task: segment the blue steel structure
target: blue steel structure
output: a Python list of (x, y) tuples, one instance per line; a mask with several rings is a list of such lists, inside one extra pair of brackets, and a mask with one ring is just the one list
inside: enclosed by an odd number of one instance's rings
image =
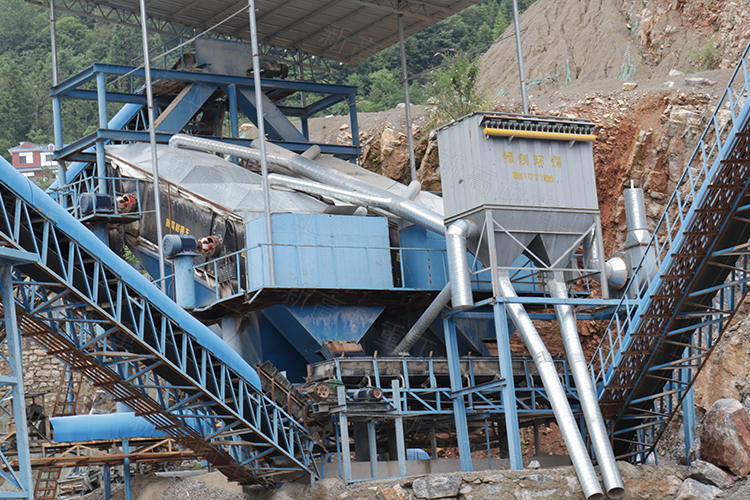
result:
[[(454, 423), (462, 470), (471, 470), (471, 431), (483, 428), (489, 448), (489, 420), (503, 421), (512, 468), (522, 467), (518, 425), (551, 417), (547, 396), (529, 359), (512, 358), (509, 346), (513, 333), (504, 304), (526, 304), (533, 319), (555, 319), (543, 309), (560, 303), (576, 306), (578, 319), (610, 320), (605, 338), (590, 366), (618, 456), (646, 461), (680, 404), (686, 401), (686, 443), (691, 443), (692, 383), (746, 294), (749, 195), (748, 58), (747, 49), (656, 229), (650, 247), (655, 261), (644, 259), (621, 299), (591, 299), (587, 293), (565, 300), (544, 296), (537, 273), (526, 259), (514, 263), (519, 298), (493, 297), (487, 278), (488, 268), (471, 256), (475, 309), (447, 312), (426, 335), (413, 358), (378, 358), (373, 352), (387, 349), (385, 333), (405, 334), (390, 323), (397, 314), (414, 316), (447, 283), (444, 239), (418, 227), (398, 228), (399, 245), (390, 244), (387, 228), (378, 238), (358, 245), (344, 237), (327, 244), (295, 236), (273, 243), (291, 266), (324, 261), (336, 270), (335, 258), (321, 257), (326, 251), (347, 261), (367, 259), (374, 252), (387, 261), (377, 276), (344, 276), (340, 281), (327, 275), (309, 276), (309, 282), (268, 286), (262, 243), (248, 235), (244, 247), (196, 266), (197, 271), (216, 278), (227, 265), (236, 267), (234, 287), (227, 293), (209, 280), (196, 279), (196, 305), (193, 316), (175, 304), (75, 219), (95, 225), (129, 223), (144, 215), (143, 211), (123, 213), (115, 202), (111, 210), (82, 213), (78, 200), (88, 192), (123, 196), (122, 179), (107, 174), (104, 143), (146, 140), (143, 95), (106, 92), (107, 76), (141, 75), (130, 68), (98, 64), (52, 89), (54, 103), (64, 98), (97, 99), (100, 105), (100, 130), (59, 150), (56, 157), (75, 162), (50, 198), (0, 160), (0, 241), (4, 248), (32, 255), (36, 261), (16, 264), (12, 280), (20, 331), (135, 410), (159, 430), (199, 452), (232, 480), (263, 483), (288, 474), (320, 476), (315, 454), (338, 444), (343, 476), (352, 480), (348, 449), (349, 423), (368, 420), (366, 446), (371, 457), (379, 451), (374, 419), (391, 420), (397, 439), (396, 460), (403, 475), (406, 451), (404, 421), (410, 419), (428, 430), (435, 421)], [(347, 388), (336, 388), (337, 406), (318, 405), (322, 415), (335, 417), (338, 438), (317, 443), (306, 427), (266, 395), (256, 371), (223, 341), (253, 331), (255, 341), (245, 359), (269, 359), (298, 379), (301, 366), (326, 358), (336, 369), (328, 378), (343, 380)], [(155, 77), (183, 84), (177, 101), (156, 99), (163, 115), (160, 142), (186, 128), (212, 95), (223, 92), (230, 102), (233, 128), (249, 78), (154, 69)], [(343, 99), (352, 104), (357, 89), (264, 79), (266, 96), (292, 91), (326, 93), (330, 96), (299, 110), (279, 106), (270, 116), (274, 138), (292, 150), (305, 151), (311, 144), (295, 140), (283, 116), (307, 116)], [(350, 358), (321, 354), (325, 340), (358, 342), (369, 356)], [(358, 404), (356, 384), (364, 369), (371, 376), (366, 385), (384, 390), (384, 397), (378, 404)], [(273, 214), (290, 227), (310, 228), (307, 218), (330, 218), (329, 232), (339, 216)], [(574, 412), (578, 412), (577, 394), (563, 359), (557, 369)], [(154, 253), (144, 247), (137, 252), (146, 269), (156, 264)], [(347, 158), (357, 154), (355, 146), (321, 149)], [(106, 112), (107, 101), (126, 103), (112, 120)], [(498, 357), (491, 357), (486, 344), (494, 336)], [(198, 320), (217, 323), (222, 339)], [(241, 317), (253, 317), (253, 327), (240, 327)], [(372, 477), (378, 477), (377, 462), (370, 460)], [(242, 145), (249, 142), (235, 137), (221, 139)], [(433, 345), (442, 359), (426, 355)], [(62, 147), (60, 113), (55, 119)], [(383, 371), (385, 365), (401, 365), (397, 371)], [(356, 371), (346, 372), (349, 363), (360, 363)], [(96, 81), (97, 92), (81, 87)], [(348, 323), (339, 320), (346, 315), (358, 318)]]
[(33, 499), (28, 429), (26, 415), (21, 346), (21, 333), (15, 308), (4, 305), (13, 302), (14, 292), (12, 280), (14, 272), (14, 266), (33, 263), (37, 260), (37, 255), (18, 249), (0, 247), (0, 291), (3, 300), (1, 308), (4, 315), (4, 335), (0, 343), (5, 342), (7, 347), (7, 356), (5, 360), (9, 366), (9, 374), (0, 378), (0, 385), (9, 387), (13, 402), (13, 417), (17, 427), (15, 432), (18, 463), (17, 470), (14, 470), (2, 450), (0, 450), (0, 458), (3, 467), (0, 474), (9, 486), (9, 490), (0, 492), (0, 498)]
[[(64, 135), (60, 132), (54, 158), (69, 161), (90, 162), (96, 160), (102, 165), (104, 143), (147, 141), (149, 136), (145, 116), (146, 96), (135, 91), (128, 93), (107, 90), (107, 85), (120, 78), (134, 79), (144, 77), (144, 69), (97, 63), (50, 89), (50, 96), (57, 102), (70, 99), (97, 101), (100, 119), (98, 131), (63, 145)], [(189, 127), (193, 132), (210, 137), (216, 135), (214, 127), (209, 127), (204, 123), (191, 121), (196, 114), (211, 104), (218, 94), (228, 96), (228, 110), (233, 129), (231, 135), (221, 139), (239, 145), (250, 145), (250, 140), (240, 138), (236, 128), (238, 113), (243, 111), (248, 118), (255, 115), (253, 101), (252, 78), (176, 70), (152, 69), (152, 79), (181, 87), (176, 99), (161, 95), (154, 97), (157, 109), (156, 135), (158, 143), (166, 143), (171, 135)], [(290, 121), (289, 117), (299, 118), (304, 123), (313, 115), (343, 101), (350, 109), (352, 145), (319, 144), (323, 153), (336, 155), (348, 159), (358, 156), (359, 137), (356, 113), (356, 87), (324, 84), (301, 81), (262, 79), (262, 86), (265, 94), (264, 111), (268, 136), (272, 142), (277, 142), (294, 151), (302, 152), (310, 147), (309, 137), (298, 131)], [(273, 102), (300, 91), (309, 96), (320, 95), (319, 99), (303, 107), (277, 105)], [(113, 120), (106, 121), (108, 103), (125, 104)], [(55, 130), (62, 130), (62, 115), (58, 111), (54, 115)], [(92, 81), (96, 84), (96, 90), (86, 89)]]
[[(730, 323), (747, 292), (748, 273), (747, 242), (750, 236), (748, 187), (750, 183), (750, 103), (747, 98), (750, 87), (748, 45), (658, 223), (646, 254), (655, 255), (654, 259), (643, 258), (627, 289), (627, 295), (639, 297), (635, 304), (624, 301), (618, 306), (601, 345), (589, 367), (598, 387), (603, 412), (612, 424), (616, 454), (644, 459), (654, 452), (656, 444), (681, 403), (692, 409), (692, 385), (714, 347)], [(686, 444), (694, 439), (694, 420), (686, 419)]]
[(0, 191), (0, 239), (5, 247), (30, 253), (39, 259), (36, 263), (17, 266), (15, 303), (22, 335), (30, 338), (136, 411), (161, 431), (202, 454), (229, 478), (245, 483), (264, 482), (283, 472), (318, 475), (312, 455), (314, 442), (307, 429), (261, 393), (258, 374), (210, 330), (177, 305), (107, 247), (84, 226), (5, 161), (0, 161), (4, 184)]

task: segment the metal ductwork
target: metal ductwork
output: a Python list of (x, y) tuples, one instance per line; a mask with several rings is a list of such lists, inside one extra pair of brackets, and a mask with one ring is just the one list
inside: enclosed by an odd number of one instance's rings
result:
[[(627, 283), (630, 274), (626, 260), (623, 255), (617, 254), (605, 262), (605, 272), (608, 286), (613, 289), (618, 290), (622, 289)], [(599, 269), (601, 265), (601, 254), (597, 242), (594, 231), (592, 231), (583, 239), (584, 257), (585, 267), (592, 269)], [(589, 276), (596, 281), (600, 281), (600, 274), (597, 273)]]
[(451, 283), (449, 282), (438, 295), (423, 313), (407, 334), (393, 350), (390, 355), (397, 355), (403, 353), (407, 353), (447, 305), (451, 300)]
[[(597, 459), (607, 495), (611, 498), (620, 498), (624, 493), (624, 487), (600, 409), (596, 392), (590, 374), (577, 331), (575, 315), (571, 306), (566, 304), (559, 304), (554, 306), (560, 329), (569, 365), (574, 378), (581, 406), (587, 426), (591, 442)], [(557, 272), (546, 285), (552, 297), (558, 299), (568, 299), (564, 278)]]
[[(646, 253), (651, 237), (648, 228), (643, 189), (634, 187), (632, 180), (629, 188), (624, 189), (623, 194), (627, 228), (627, 234), (624, 250), (614, 255), (604, 263), (608, 286), (616, 290), (623, 290)], [(601, 256), (593, 231), (583, 241), (586, 266), (590, 268), (599, 268)], [(644, 268), (638, 277), (641, 281), (640, 287), (644, 285), (647, 277)], [(653, 249), (649, 251), (652, 255), (646, 257), (650, 262), (654, 262)], [(591, 277), (597, 280), (600, 278), (598, 274)]]
[[(389, 211), (403, 219), (445, 236), (445, 227), (442, 216), (408, 199), (398, 196), (359, 180), (322, 165), (303, 156), (292, 153), (290, 157), (267, 153), (266, 158), (269, 163), (286, 168), (298, 175), (321, 183), (372, 196), (391, 199)], [(260, 152), (254, 149), (196, 137), (183, 135), (174, 135), (169, 142), (170, 146), (206, 150), (256, 161), (260, 160)]]
[(309, 194), (334, 198), (343, 202), (365, 207), (376, 207), (386, 210), (390, 210), (391, 198), (372, 196), (322, 184), (314, 181), (275, 174), (269, 174), (268, 179), (271, 186), (283, 187), (304, 192)]
[[(516, 326), (523, 341), (533, 358), (540, 375), (557, 422), (562, 433), (586, 500), (603, 500), (604, 496), (595, 471), (574, 417), (551, 356), (522, 304), (512, 303), (507, 303), (506, 308), (510, 317)], [(508, 298), (513, 298), (517, 297), (507, 270), (499, 269), (498, 274), (501, 295)]]
[(479, 230), (477, 225), (467, 219), (461, 219), (451, 224), (446, 231), (446, 242), (449, 280), (452, 285), (452, 304), (454, 309), (466, 309), (474, 306), (471, 284), (471, 273), (466, 259), (467, 251), (467, 240), (478, 236)]

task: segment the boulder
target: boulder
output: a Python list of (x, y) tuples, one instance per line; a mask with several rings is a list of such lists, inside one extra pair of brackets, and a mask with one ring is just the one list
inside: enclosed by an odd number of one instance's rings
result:
[(701, 458), (717, 466), (726, 468), (736, 475), (747, 475), (750, 471), (750, 418), (739, 401), (727, 398), (716, 401), (709, 409), (704, 419), (700, 435), (701, 447)]
[(724, 489), (731, 487), (734, 483), (734, 477), (723, 470), (710, 463), (700, 460), (698, 460), (691, 464), (690, 478), (697, 480), (703, 483), (715, 486)]
[(408, 491), (397, 484), (390, 488), (384, 488), (380, 490), (380, 494), (381, 494), (384, 500), (411, 500), (412, 496)]
[(634, 82), (624, 82), (622, 86), (622, 90), (625, 91), (630, 91), (635, 89), (638, 85), (638, 83)]
[(462, 481), (459, 477), (451, 476), (438, 476), (434, 475), (423, 478), (415, 479), (412, 486), (414, 492), (416, 497), (429, 500), (457, 496)]
[(721, 490), (713, 486), (707, 485), (693, 479), (688, 478), (683, 483), (677, 493), (675, 500), (713, 500)]

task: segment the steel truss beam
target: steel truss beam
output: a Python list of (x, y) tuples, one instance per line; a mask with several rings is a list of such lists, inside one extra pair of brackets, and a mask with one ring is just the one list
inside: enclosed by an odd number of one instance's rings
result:
[[(146, 292), (125, 281), (114, 265), (104, 256), (95, 254), (57, 226), (71, 227), (72, 219), (60, 224), (55, 215), (28, 202), (8, 187), (0, 185), (0, 244), (18, 250), (28, 251), (40, 260), (34, 265), (17, 266), (14, 284), (20, 331), (26, 336), (33, 339), (48, 351), (126, 404), (172, 438), (203, 456), (231, 479), (244, 483), (267, 482), (277, 475), (292, 470), (317, 476), (317, 468), (312, 453), (314, 441), (305, 428), (264, 395), (236, 370), (228, 366), (149, 299)], [(210, 437), (229, 425), (243, 432), (229, 440), (219, 441)], [(275, 450), (268, 460), (246, 463), (248, 457), (268, 448)]]
[[(746, 293), (749, 273), (746, 249), (750, 230), (749, 220), (737, 215), (746, 209), (750, 171), (750, 137), (745, 133), (750, 127), (750, 102), (746, 97), (750, 87), (748, 78), (749, 44), (657, 226), (644, 258), (624, 293), (626, 297), (639, 297), (635, 304), (624, 300), (617, 308), (591, 365), (599, 391), (603, 412), (613, 425), (616, 451), (621, 456), (644, 460), (653, 451), (665, 428), (685, 398), (692, 397), (691, 387), (697, 375), (731, 321)], [(718, 110), (728, 108), (730, 112), (720, 117)], [(686, 416), (693, 411), (692, 406), (685, 410)]]

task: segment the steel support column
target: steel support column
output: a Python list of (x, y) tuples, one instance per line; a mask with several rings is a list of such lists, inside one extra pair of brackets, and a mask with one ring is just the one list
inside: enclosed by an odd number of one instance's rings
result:
[[(461, 470), (465, 472), (472, 472), (472, 467), (471, 453), (468, 430), (466, 410), (463, 396), (457, 396), (453, 401), (453, 407)], [(449, 374), (451, 389), (454, 393), (462, 389), (461, 373), (456, 334), (455, 320), (452, 318), (444, 318), (443, 322)]]
[(379, 474), (378, 469), (377, 438), (374, 419), (370, 419), (367, 423), (369, 454), (371, 478), (377, 479)]
[[(104, 73), (97, 73), (96, 78), (99, 124), (99, 129), (104, 129), (108, 128), (106, 87), (106, 81)], [(97, 163), (98, 188), (100, 193), (107, 194), (107, 183), (106, 179), (107, 175), (105, 154), (104, 147), (104, 139), (98, 139), (95, 146)]]
[(523, 112), (524, 116), (529, 114), (528, 102), (527, 98), (523, 60), (521, 40), (518, 7), (517, 0), (513, 0), (513, 4), (514, 24), (517, 53), (520, 81), (521, 94), (522, 100)]
[(154, 202), (155, 206), (156, 225), (158, 244), (159, 263), (161, 286), (162, 291), (166, 293), (167, 281), (164, 279), (166, 275), (165, 270), (165, 259), (163, 253), (163, 236), (160, 200), (159, 174), (156, 144), (154, 110), (154, 104), (151, 79), (150, 54), (148, 41), (147, 22), (145, 0), (140, 0), (141, 25), (144, 60), (144, 66), (147, 96), (147, 103), (149, 126), (149, 133), (153, 175)]
[[(50, 14), (51, 53), (52, 63), (52, 84), (55, 88), (58, 84), (58, 69), (56, 39), (56, 18), (54, 4), (54, 0), (49, 0)], [(61, 105), (60, 98), (56, 96), (52, 98), (54, 138), (56, 150), (62, 149), (63, 145), (61, 110)], [(67, 185), (65, 168), (65, 164), (62, 160), (58, 160), (58, 186), (61, 187)], [(66, 198), (62, 197), (63, 203)]]
[(348, 418), (346, 414), (346, 388), (342, 385), (337, 387), (337, 392), (338, 404), (340, 408), (339, 417), (339, 430), (340, 462), (343, 466), (343, 479), (348, 485), (352, 480), (351, 455), (349, 440), (348, 423)]
[(493, 307), (500, 371), (501, 376), (505, 379), (505, 384), (500, 391), (505, 418), (506, 431), (511, 465), (511, 470), (518, 470), (523, 468), (523, 459), (521, 447), (517, 408), (515, 397), (515, 391), (509, 343), (510, 336), (509, 334), (507, 312), (504, 304), (495, 303)]
[(17, 473), (10, 468), (4, 455), (0, 452), (0, 458), (6, 465), (5, 470), (0, 471), (0, 474), (10, 486), (20, 491), (6, 491), (0, 492), (0, 498), (17, 498), (33, 500), (33, 480), (30, 461), (28, 427), (26, 415), (21, 343), (21, 335), (18, 327), (12, 279), (14, 265), (37, 261), (36, 256), (29, 253), (0, 246), (0, 290), (4, 312), (7, 349), (7, 359), (9, 367), (9, 375), (0, 379), (0, 385), (9, 386), (13, 399), (13, 416), (15, 423), (16, 442), (18, 465)]
[[(230, 133), (231, 137), (235, 138), (239, 137), (238, 109), (237, 98), (237, 88), (235, 84), (230, 84), (227, 88), (229, 110), (230, 114)], [(238, 158), (232, 156), (231, 161), (234, 163), (238, 163)]]
[(400, 51), (401, 63), (403, 86), (405, 109), (406, 125), (409, 150), (411, 182), (417, 180), (416, 171), (413, 134), (410, 107), (409, 86), (406, 61), (402, 13), (397, 16), (398, 22), (398, 27)]
[(262, 178), (262, 188), (264, 203), (264, 213), (266, 229), (266, 235), (268, 254), (268, 264), (270, 279), (270, 286), (276, 286), (271, 216), (270, 197), (266, 151), (265, 123), (263, 109), (263, 92), (261, 84), (258, 41), (255, 11), (255, 0), (248, 0), (249, 6), (249, 13), (253, 66), (255, 103), (257, 115), (257, 125), (259, 136), (260, 159)]
[[(683, 416), (683, 421), (685, 448), (686, 465), (691, 466), (690, 453), (690, 448), (695, 439), (695, 435), (696, 419), (695, 412), (694, 389), (692, 385), (686, 393), (682, 402)], [(692, 368), (680, 369), (680, 381), (689, 384), (692, 380), (693, 375)], [(687, 347), (684, 354), (684, 358), (690, 358), (692, 350)]]
[[(308, 142), (309, 140), (309, 131), (308, 118), (307, 114), (300, 117), (301, 125), (301, 130), (303, 135)], [(304, 80), (304, 74), (303, 59), (302, 54), (298, 49), (297, 53), (299, 76), (300, 80)], [(305, 91), (300, 93), (301, 99), (301, 106), (304, 110), (307, 106), (307, 100)]]
[(392, 380), (393, 403), (396, 408), (395, 429), (395, 434), (397, 453), (397, 458), (400, 477), (406, 477), (406, 453), (404, 429), (403, 425), (401, 394), (399, 380), (397, 379)]

